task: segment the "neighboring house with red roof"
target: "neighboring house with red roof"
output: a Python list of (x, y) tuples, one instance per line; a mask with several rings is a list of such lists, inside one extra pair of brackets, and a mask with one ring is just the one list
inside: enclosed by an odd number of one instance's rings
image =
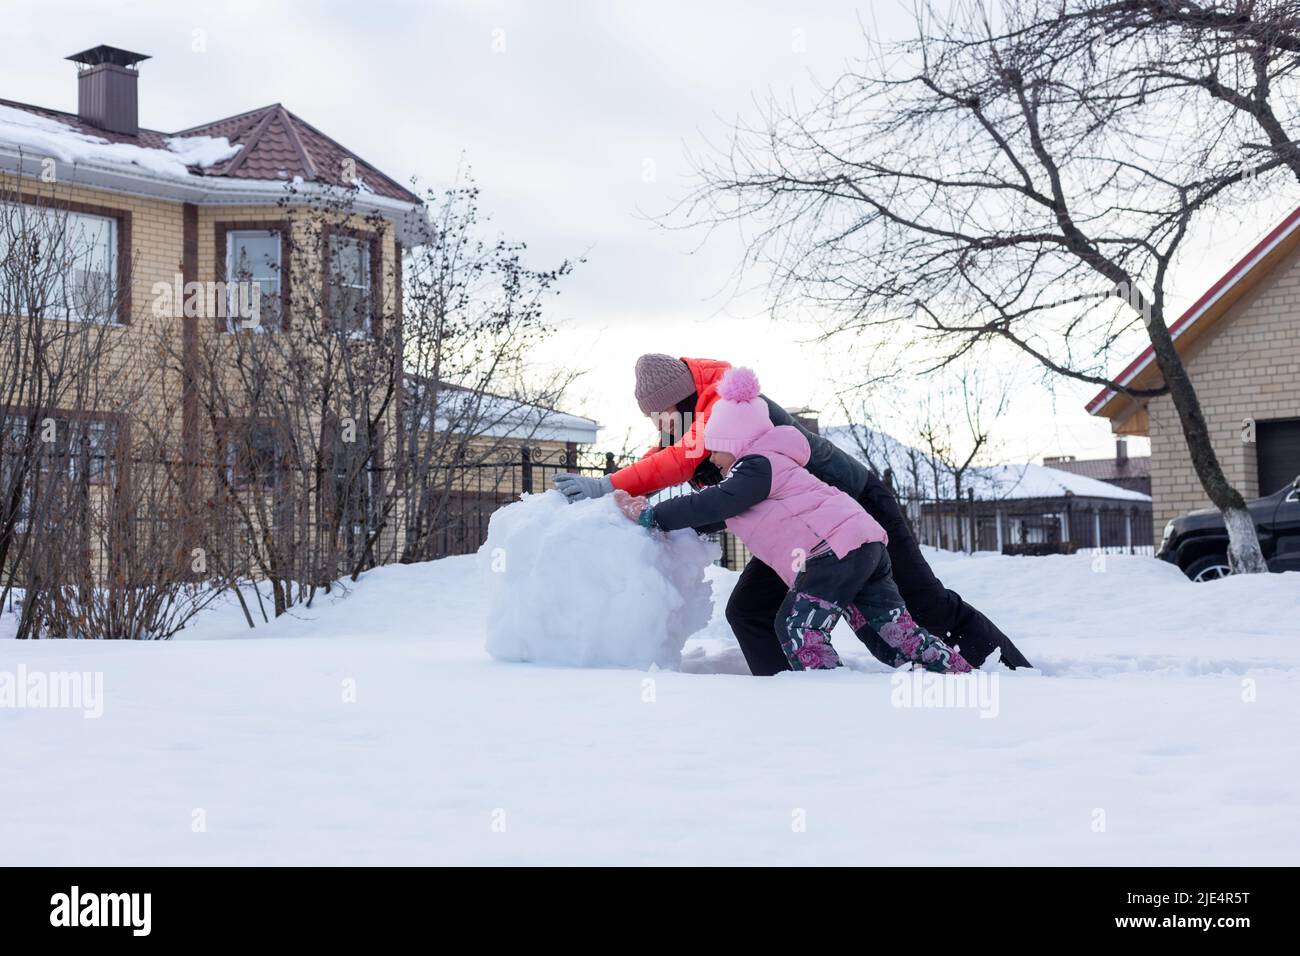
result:
[(1116, 452), (1113, 457), (1097, 459), (1078, 459), (1072, 456), (1044, 457), (1043, 464), (1047, 467), (1098, 480), (1129, 490), (1151, 495), (1151, 461), (1149, 456), (1131, 456), (1128, 451), (1127, 436), (1119, 436), (1116, 441)]
[[(1169, 329), (1197, 391), (1216, 451), (1228, 478), (1247, 499), (1275, 493), (1300, 474), (1300, 211), (1293, 211), (1203, 294)], [(1150, 477), (1157, 532), (1170, 519), (1189, 510), (1211, 507), (1193, 468), (1172, 399), (1167, 395), (1137, 400), (1110, 389), (1104, 389), (1085, 406), (1090, 414), (1109, 419), (1115, 434), (1148, 436), (1151, 440)], [(1138, 388), (1158, 387), (1164, 382), (1149, 346), (1115, 378), (1118, 384)]]

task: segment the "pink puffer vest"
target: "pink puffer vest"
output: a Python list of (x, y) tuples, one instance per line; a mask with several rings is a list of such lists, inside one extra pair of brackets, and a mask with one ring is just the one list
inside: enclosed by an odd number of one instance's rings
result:
[(767, 498), (739, 515), (727, 520), (727, 527), (745, 543), (753, 555), (774, 569), (788, 585), (792, 584), (804, 558), (823, 540), (839, 558), (868, 542), (887, 542), (887, 535), (883, 528), (846, 493), (816, 478), (805, 468), (810, 452), (807, 440), (796, 428), (776, 425), (741, 450), (737, 457), (756, 454), (769, 459), (772, 472), (771, 490)]

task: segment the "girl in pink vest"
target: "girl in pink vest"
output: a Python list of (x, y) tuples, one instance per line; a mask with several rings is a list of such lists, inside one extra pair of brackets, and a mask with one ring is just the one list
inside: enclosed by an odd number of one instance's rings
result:
[(773, 623), (793, 670), (837, 668), (842, 662), (831, 644), (831, 631), (842, 616), (878, 659), (900, 665), (911, 662), (932, 671), (962, 673), (972, 669), (959, 652), (915, 623), (908, 611), (892, 579), (884, 529), (847, 494), (819, 480), (806, 469), (810, 448), (804, 436), (794, 427), (772, 425), (754, 373), (746, 368), (732, 368), (721, 378), (718, 400), (704, 428), (704, 446), (725, 478), (715, 486), (653, 505), (619, 490), (614, 499), (627, 516), (646, 527), (669, 531), (689, 527), (703, 534), (726, 527), (744, 542), (753, 555), (780, 574), (790, 589)]

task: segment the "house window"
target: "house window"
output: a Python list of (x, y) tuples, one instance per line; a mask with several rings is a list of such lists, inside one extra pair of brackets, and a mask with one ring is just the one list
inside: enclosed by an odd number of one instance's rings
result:
[(256, 487), (267, 489), (274, 487), (281, 460), (279, 443), (274, 426), (270, 422), (252, 421), (227, 433), (226, 478), (231, 485), (238, 488)]
[(11, 460), (18, 460), (24, 455), (30, 455), (33, 466), (46, 475), (64, 474), (73, 478), (85, 477), (93, 484), (112, 479), (111, 464), (114, 456), (117, 433), (117, 425), (111, 421), (47, 416), (37, 421), (35, 432), (29, 435), (27, 416), (5, 416), (4, 452), (7, 470)]
[[(275, 230), (234, 230), (226, 233), (227, 325), (228, 329), (245, 328), (279, 329), (280, 325), (282, 277), (281, 234)], [(254, 323), (249, 313), (252, 285), (260, 288), (260, 311)]]
[(363, 434), (356, 435), (352, 441), (343, 441), (341, 423), (337, 417), (332, 416), (327, 422), (327, 435), (331, 436), (322, 448), (322, 455), (326, 458), (333, 477), (332, 504), (336, 518), (350, 521), (354, 532), (360, 532), (373, 522), (374, 488), (375, 473), (371, 466), (372, 444)]
[(33, 512), (37, 496), (56, 492), (73, 484), (102, 484), (113, 480), (113, 464), (118, 433), (117, 423), (101, 420), (47, 417), (37, 421), (35, 432), (30, 432), (27, 416), (9, 415), (4, 418), (3, 453), (0, 463), (0, 484), (6, 497), (11, 495), (21, 474), (23, 485), (19, 499), (18, 530), (25, 530)]
[(18, 416), (5, 416), (2, 436), (3, 452), (0, 462), (0, 492), (4, 497), (3, 503), (7, 514), (9, 502), (14, 500), (15, 485), (20, 479), (24, 482), (18, 498), (17, 512), (14, 516), (15, 529), (20, 533), (26, 531), (31, 518), (35, 483), (32, 474), (40, 468), (28, 466), (24, 472), (28, 445), (28, 425), (26, 419)]
[(347, 334), (364, 334), (370, 330), (372, 306), (371, 291), (372, 269), (370, 241), (360, 238), (336, 234), (329, 237), (328, 301), (331, 325), (335, 330)]
[(111, 476), (110, 465), (117, 436), (117, 430), (114, 424), (103, 421), (89, 421), (83, 427), (83, 449), (78, 455), (74, 455), (73, 462), (74, 469), (83, 470), (91, 484), (103, 482)]
[(3, 304), (9, 312), (78, 321), (112, 321), (116, 315), (118, 222), (112, 217), (23, 204), (0, 203), (0, 283), (4, 287)]

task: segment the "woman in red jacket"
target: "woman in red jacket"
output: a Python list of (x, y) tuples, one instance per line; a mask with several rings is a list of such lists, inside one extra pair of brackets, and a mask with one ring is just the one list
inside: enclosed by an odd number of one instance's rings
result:
[[(773, 424), (799, 427), (812, 449), (807, 467), (817, 478), (848, 493), (885, 529), (895, 582), (913, 617), (931, 632), (949, 637), (969, 663), (977, 668), (998, 648), (1003, 663), (1012, 668), (1031, 666), (1007, 636), (955, 592), (945, 588), (928, 565), (891, 490), (861, 463), (826, 439), (803, 428), (783, 408), (762, 395)], [(662, 444), (634, 463), (610, 475), (594, 478), (565, 473), (555, 477), (555, 485), (570, 501), (601, 496), (620, 489), (638, 497), (688, 482), (698, 487), (719, 481), (703, 442), (704, 428), (718, 395), (717, 386), (730, 363), (706, 359), (676, 358), (661, 354), (647, 354), (637, 359), (635, 396), (642, 411), (657, 422)], [(739, 577), (725, 612), (753, 674), (768, 675), (790, 669), (773, 624), (787, 589), (777, 572), (752, 557)]]

